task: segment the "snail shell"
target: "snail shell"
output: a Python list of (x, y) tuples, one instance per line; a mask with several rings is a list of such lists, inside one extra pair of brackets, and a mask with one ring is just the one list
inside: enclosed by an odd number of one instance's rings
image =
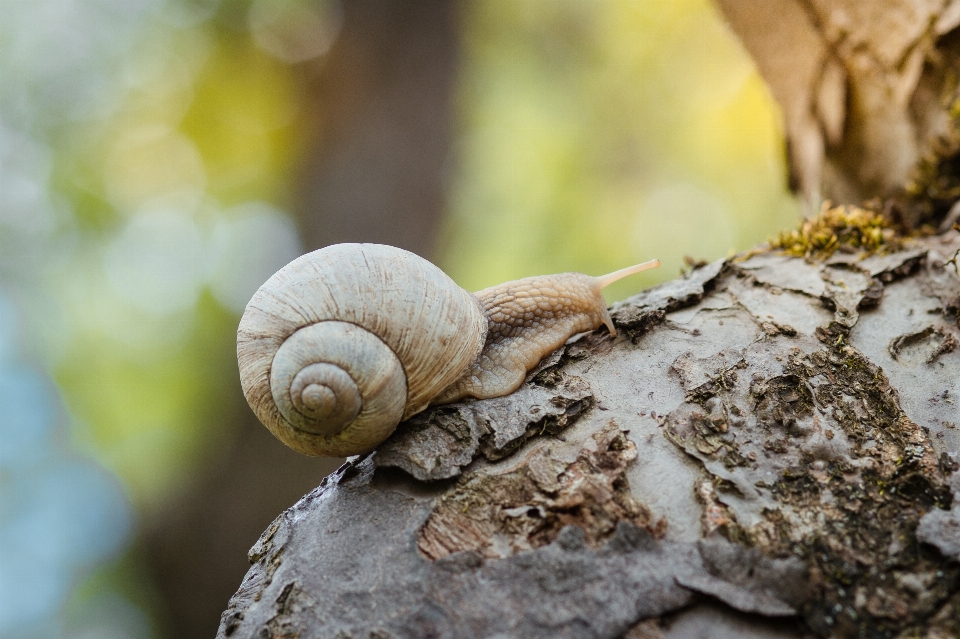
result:
[(622, 277), (660, 265), (657, 259), (597, 278), (578, 273), (539, 276), (502, 284), (470, 295), (430, 262), (404, 250), (376, 244), (339, 244), (300, 257), (276, 273), (256, 293), (247, 306), (238, 328), (238, 356), (243, 392), (257, 416), (281, 441), (304, 455), (345, 456), (367, 452), (386, 439), (400, 422), (434, 403), (448, 403), (465, 397), (490, 398), (516, 391), (530, 369), (574, 334), (604, 325), (616, 333), (600, 289)]
[(480, 353), (486, 335), (486, 321), (476, 298), (464, 291), (436, 266), (414, 254), (393, 247), (371, 244), (344, 244), (327, 247), (298, 258), (276, 273), (257, 291), (246, 308), (238, 330), (238, 354), (243, 392), (255, 413), (273, 434), (293, 449), (308, 455), (345, 456), (368, 451), (387, 438), (400, 421), (424, 409), (439, 392), (450, 385)]

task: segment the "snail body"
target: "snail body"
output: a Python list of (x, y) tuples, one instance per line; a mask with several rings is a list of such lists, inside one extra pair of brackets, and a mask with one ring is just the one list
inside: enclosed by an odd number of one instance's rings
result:
[(530, 369), (574, 334), (605, 325), (616, 334), (600, 290), (625, 275), (660, 265), (656, 260), (598, 278), (572, 273), (526, 278), (469, 294), (432, 263), (402, 249), (377, 244), (339, 244), (305, 254), (284, 267), (260, 287), (246, 307), (238, 329), (238, 357), (243, 391), (252, 409), (273, 434), (296, 451), (313, 456), (346, 456), (370, 451), (389, 436), (399, 423), (432, 404), (448, 403), (466, 397), (486, 398), (507, 395), (517, 389)]

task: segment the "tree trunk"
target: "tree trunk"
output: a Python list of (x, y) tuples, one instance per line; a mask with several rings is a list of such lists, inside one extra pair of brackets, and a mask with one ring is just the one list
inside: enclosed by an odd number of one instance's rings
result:
[(391, 244), (429, 258), (433, 253), (444, 201), (445, 166), (452, 146), (453, 97), (459, 51), (456, 28), (457, 5), (446, 0), (419, 0), (415, 2), (391, 2), (383, 0), (353, 0), (344, 3), (345, 26), (309, 88), (310, 101), (321, 130), (306, 162), (301, 181), (300, 215), (307, 246), (312, 249), (343, 242), (374, 242)]
[(910, 228), (939, 219), (960, 196), (957, 168), (939, 166), (955, 156), (960, 146), (956, 115), (960, 101), (960, 2), (950, 0), (716, 0), (719, 7), (751, 55), (783, 112), (793, 185), (815, 209), (821, 194), (835, 202), (855, 203), (877, 197), (888, 198), (889, 210)]
[[(834, 198), (880, 197), (874, 208), (895, 220), (849, 206), (826, 210), (771, 246), (705, 266), (614, 306), (616, 337), (602, 330), (575, 338), (541, 363), (517, 392), (507, 397), (434, 408), (411, 419), (375, 452), (352, 459), (273, 523), (250, 552), (252, 567), (223, 615), (218, 638), (359, 637), (925, 637), (929, 639), (960, 636), (960, 284), (960, 231), (948, 230), (957, 181), (953, 125), (956, 5), (912, 2), (720, 1), (783, 106), (795, 174), (811, 201), (823, 189)], [(905, 235), (920, 223), (945, 226), (941, 235)], [(777, 88), (781, 70), (795, 70), (798, 90)], [(797, 41), (821, 47), (815, 59)]]

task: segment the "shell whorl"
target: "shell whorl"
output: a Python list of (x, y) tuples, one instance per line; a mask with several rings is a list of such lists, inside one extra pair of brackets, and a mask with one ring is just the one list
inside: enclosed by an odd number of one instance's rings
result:
[(436, 266), (414, 254), (393, 247), (370, 244), (343, 244), (327, 247), (301, 257), (281, 269), (260, 288), (248, 304), (238, 330), (238, 357), (244, 393), (258, 417), (279, 439), (296, 450), (309, 455), (338, 456), (357, 454), (371, 449), (390, 435), (399, 421), (425, 408), (438, 393), (455, 381), (480, 352), (486, 333), (486, 321), (476, 299), (458, 286)]
[(359, 433), (363, 440), (374, 439), (381, 441), (386, 438), (402, 418), (407, 397), (407, 383), (402, 364), (385, 343), (368, 331), (350, 323), (330, 320), (310, 325), (299, 330), (283, 342), (273, 359), (270, 375), (270, 386), (275, 405), (288, 425), (308, 435), (336, 436), (349, 427), (353, 431), (340, 437), (352, 442)]

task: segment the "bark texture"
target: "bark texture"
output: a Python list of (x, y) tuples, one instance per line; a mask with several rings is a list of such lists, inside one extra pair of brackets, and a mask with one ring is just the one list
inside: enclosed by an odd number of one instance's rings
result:
[(408, 421), (375, 453), (352, 459), (273, 523), (250, 553), (253, 566), (223, 616), (218, 638), (267, 637), (653, 637), (956, 636), (960, 629), (960, 472), (960, 325), (960, 280), (950, 259), (960, 248), (960, 232), (910, 242), (888, 255), (841, 251), (820, 262), (768, 252), (708, 265), (615, 306), (616, 338), (601, 330), (570, 342), (542, 363), (513, 396), (435, 408)]

